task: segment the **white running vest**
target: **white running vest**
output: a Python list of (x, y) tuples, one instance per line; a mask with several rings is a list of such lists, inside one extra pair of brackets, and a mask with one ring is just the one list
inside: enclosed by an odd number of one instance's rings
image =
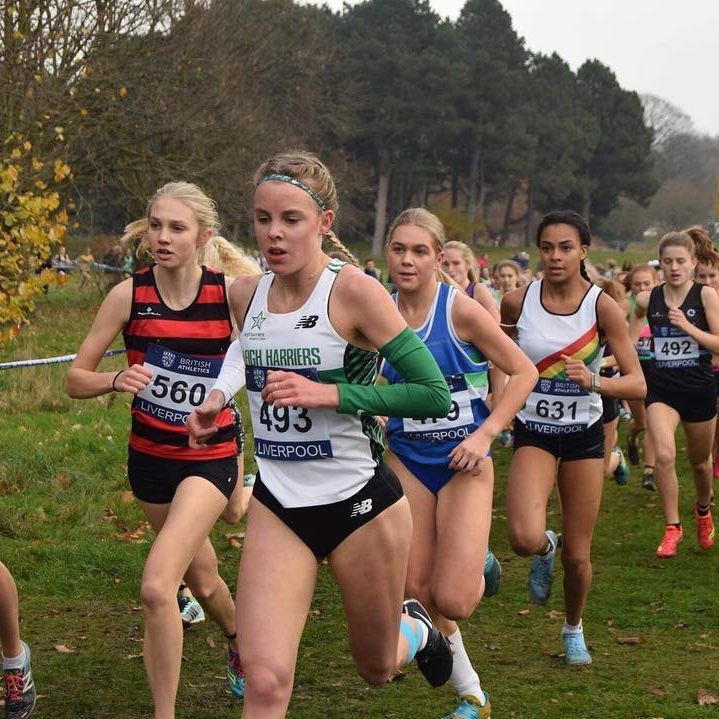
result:
[(377, 354), (353, 347), (337, 333), (330, 323), (327, 310), (330, 292), (343, 263), (332, 262), (324, 269), (306, 303), (296, 311), (278, 314), (269, 312), (267, 298), (275, 274), (267, 273), (260, 280), (246, 316), (240, 336), (246, 370), (247, 387), (254, 437), (255, 457), (263, 483), (285, 508), (322, 505), (342, 501), (359, 491), (373, 475), (381, 456), (381, 437), (373, 417), (342, 414), (333, 409), (275, 408), (264, 403), (260, 393), (265, 384), (268, 369), (281, 369), (300, 373), (315, 381), (330, 383), (373, 383), (376, 376)]
[(590, 372), (598, 373), (602, 362), (602, 346), (600, 342), (596, 307), (601, 289), (594, 284), (589, 288), (576, 311), (568, 315), (554, 314), (545, 309), (541, 301), (542, 281), (535, 281), (527, 288), (517, 325), (517, 343), (535, 365), (539, 373), (539, 380), (517, 417), (532, 432), (555, 435), (575, 433), (586, 429), (602, 418), (602, 400), (599, 394), (585, 391), (578, 384), (567, 379), (561, 354), (583, 360)]

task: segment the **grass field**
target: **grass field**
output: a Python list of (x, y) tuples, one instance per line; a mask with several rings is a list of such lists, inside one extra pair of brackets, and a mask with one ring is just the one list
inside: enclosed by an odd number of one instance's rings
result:
[[(151, 717), (151, 702), (142, 664), (142, 619), (137, 595), (141, 569), (150, 541), (137, 506), (127, 494), (125, 464), (129, 398), (122, 394), (79, 402), (66, 399), (62, 390), (67, 365), (0, 372), (0, 558), (13, 570), (21, 595), (22, 633), (32, 646), (36, 681), (40, 695), (36, 716), (49, 718), (128, 719)], [(637, 469), (625, 488), (608, 481), (594, 544), (594, 584), (585, 618), (586, 636), (595, 660), (591, 668), (570, 671), (559, 656), (562, 601), (561, 569), (547, 607), (530, 606), (526, 594), (527, 560), (513, 556), (506, 542), (504, 489), (510, 452), (499, 448), (495, 453), (497, 483), (491, 545), (504, 566), (502, 590), (484, 603), (463, 627), (465, 642), (493, 702), (493, 716), (527, 719), (688, 719), (719, 716), (719, 706), (697, 704), (698, 691), (719, 698), (719, 548), (702, 554), (695, 543), (687, 465), (680, 436), (679, 449), (686, 536), (676, 560), (659, 560), (653, 555), (663, 527), (657, 496), (640, 488)], [(290, 718), (339, 718), (436, 719), (448, 713), (455, 703), (449, 687), (431, 691), (413, 666), (404, 678), (379, 689), (367, 688), (352, 669), (337, 591), (324, 565), (301, 648)], [(179, 719), (212, 719), (241, 715), (241, 705), (224, 692), (224, 649), (221, 632), (208, 621), (187, 632), (177, 715)], [(0, 361), (73, 352), (90, 324), (98, 298), (91, 290), (83, 294), (72, 283), (41, 298), (33, 326), (23, 329), (16, 343), (0, 350)], [(239, 552), (225, 535), (243, 530), (219, 523), (213, 534), (225, 579), (234, 588)], [(122, 358), (104, 360), (107, 370), (122, 367)], [(555, 508), (549, 522), (559, 523)]]

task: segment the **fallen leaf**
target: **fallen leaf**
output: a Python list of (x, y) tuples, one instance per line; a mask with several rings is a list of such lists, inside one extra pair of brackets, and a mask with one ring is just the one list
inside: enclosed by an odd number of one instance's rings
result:
[(242, 542), (238, 539), (234, 537), (233, 537), (228, 540), (228, 543), (232, 548), (237, 549), (241, 549), (242, 547)]
[(122, 503), (127, 504), (131, 503), (135, 500), (134, 493), (130, 490), (126, 490), (121, 492), (121, 499)]
[(109, 509), (103, 509), (102, 513), (102, 517), (103, 521), (110, 522), (114, 522), (118, 520), (118, 518), (115, 512)]
[(670, 692), (662, 688), (654, 688), (650, 690), (650, 693), (656, 696), (666, 696), (670, 694)]
[(642, 637), (620, 637), (616, 637), (616, 643), (624, 645), (636, 645), (645, 643), (647, 641)]
[(51, 609), (47, 611), (47, 616), (52, 617), (60, 615), (62, 613), (58, 610), (54, 609)]
[(61, 473), (55, 476), (55, 485), (60, 489), (64, 490), (69, 488), (72, 484), (72, 480), (67, 474)]
[(135, 654), (127, 655), (123, 658), (126, 660), (131, 660), (141, 658), (144, 656), (143, 653), (139, 653), (141, 654)]
[(63, 644), (55, 644), (54, 648), (58, 653), (67, 654), (74, 653), (76, 650)]
[(491, 644), (487, 645), (486, 644), (486, 648), (491, 651), (500, 651), (501, 649), (501, 647), (497, 645)]
[(553, 610), (551, 610), (547, 612), (545, 616), (546, 616), (551, 619), (559, 619), (564, 617), (564, 612)]
[(705, 693), (703, 689), (699, 689), (696, 696), (696, 703), (702, 706), (719, 704), (719, 699), (713, 695)]
[(206, 640), (207, 645), (211, 648), (216, 648), (216, 644), (212, 637), (207, 635)]
[(530, 610), (528, 609), (525, 609), (518, 611), (517, 614), (523, 616), (527, 616), (530, 614)]
[(243, 539), (245, 535), (245, 532), (230, 532), (224, 534), (225, 539)]

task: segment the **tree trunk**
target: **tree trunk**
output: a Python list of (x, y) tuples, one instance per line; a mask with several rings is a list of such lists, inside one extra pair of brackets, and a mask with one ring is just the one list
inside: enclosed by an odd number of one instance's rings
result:
[(380, 159), (378, 171), (378, 183), (375, 207), (375, 219), (374, 230), (371, 253), (374, 256), (380, 256), (383, 244), (387, 218), (387, 205), (391, 174), (391, 170), (386, 153), (382, 152), (380, 155)]
[[(451, 176), (451, 208), (456, 209), (458, 205), (459, 184), (459, 180), (457, 171), (453, 169)], [(719, 187), (718, 185), (717, 204), (717, 214), (719, 217)]]
[(480, 179), (480, 162), (481, 156), (479, 142), (477, 141), (473, 149), (470, 167), (469, 191), (466, 215), (469, 227), (467, 241), (472, 242), (474, 235), (474, 226), (476, 221), (477, 199), (478, 201), (477, 192)]
[(505, 246), (509, 236), (509, 227), (511, 220), (514, 201), (518, 189), (519, 183), (515, 180), (511, 186), (510, 191), (505, 210), (500, 238), (500, 246), (504, 247)]
[(533, 211), (532, 200), (532, 186), (530, 181), (527, 186), (527, 207), (525, 219), (525, 225), (524, 232), (525, 236), (524, 241), (525, 247), (530, 247), (531, 243), (531, 223)]
[(588, 223), (591, 209), (591, 193), (585, 189), (582, 194), (582, 215)]

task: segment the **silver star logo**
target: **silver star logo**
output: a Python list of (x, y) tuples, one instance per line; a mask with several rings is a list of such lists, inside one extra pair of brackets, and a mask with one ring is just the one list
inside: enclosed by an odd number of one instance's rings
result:
[(264, 315), (262, 310), (256, 315), (251, 317), (253, 323), (251, 329), (256, 329), (260, 330), (263, 324), (268, 318)]

